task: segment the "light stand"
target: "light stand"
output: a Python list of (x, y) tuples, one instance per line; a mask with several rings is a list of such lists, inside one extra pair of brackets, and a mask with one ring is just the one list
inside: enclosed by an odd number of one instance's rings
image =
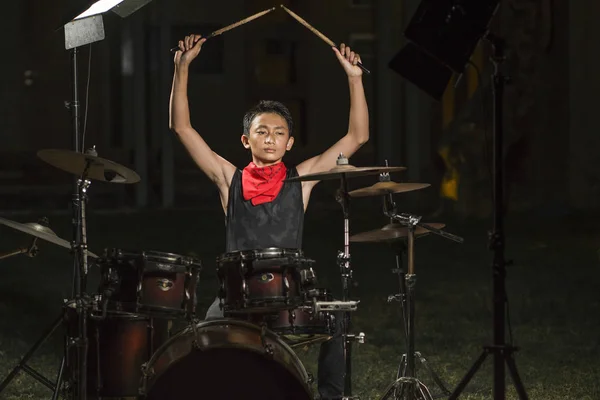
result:
[(489, 33), (484, 37), (493, 46), (493, 54), (491, 58), (494, 65), (494, 71), (492, 75), (493, 89), (493, 190), (493, 229), (489, 237), (489, 248), (494, 252), (492, 269), (493, 285), (493, 345), (485, 346), (482, 353), (448, 399), (457, 399), (458, 397), (481, 366), (489, 354), (494, 354), (494, 368), (493, 391), (495, 400), (505, 400), (505, 375), (504, 362), (507, 365), (518, 395), (521, 400), (528, 399), (524, 386), (518, 374), (513, 355), (518, 349), (511, 345), (507, 345), (505, 339), (506, 303), (507, 299), (505, 285), (506, 263), (504, 256), (505, 242), (504, 227), (503, 156), (503, 98), (504, 88), (507, 78), (503, 75), (500, 67), (505, 58), (505, 41)]
[[(480, 367), (488, 355), (494, 353), (494, 374), (493, 391), (495, 400), (505, 400), (505, 376), (504, 361), (507, 365), (520, 399), (527, 399), (527, 394), (518, 375), (513, 355), (517, 348), (505, 343), (506, 306), (507, 298), (505, 287), (506, 263), (504, 256), (505, 240), (503, 228), (504, 209), (503, 176), (503, 96), (506, 77), (502, 74), (500, 66), (505, 57), (505, 41), (491, 34), (489, 26), (491, 20), (499, 8), (501, 0), (471, 0), (442, 2), (422, 1), (404, 32), (405, 36), (422, 55), (418, 69), (412, 61), (415, 57), (407, 57), (411, 52), (401, 52), (388, 64), (391, 68), (439, 100), (448, 83), (449, 76), (448, 72), (462, 74), (471, 55), (482, 38), (491, 43), (493, 50), (492, 61), (495, 68), (492, 76), (493, 92), (493, 229), (489, 237), (489, 248), (494, 252), (492, 269), (493, 291), (493, 345), (484, 347), (483, 352), (448, 399), (456, 399)], [(428, 72), (438, 75), (429, 77)], [(435, 82), (436, 88), (428, 83)]]

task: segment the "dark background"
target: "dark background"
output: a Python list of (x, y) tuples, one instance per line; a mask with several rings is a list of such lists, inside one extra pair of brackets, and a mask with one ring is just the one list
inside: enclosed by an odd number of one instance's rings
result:
[[(507, 259), (514, 260), (507, 277), (511, 332), (520, 348), (516, 361), (531, 399), (600, 399), (598, 356), (598, 203), (600, 168), (596, 93), (600, 85), (597, 50), (600, 3), (592, 0), (506, 0), (492, 21), (492, 30), (507, 40), (506, 74), (512, 78), (504, 100)], [(417, 346), (453, 388), (491, 338), (491, 253), (487, 247), (487, 232), (491, 227), (491, 101), (489, 45), (480, 42), (471, 59), (481, 72), (469, 66), (460, 80), (455, 76), (438, 103), (388, 68), (387, 63), (405, 43), (402, 33), (419, 1), (290, 0), (283, 3), (336, 42), (345, 42), (359, 53), (372, 74), (363, 77), (370, 109), (371, 139), (351, 160), (352, 165), (405, 165), (408, 171), (391, 175), (394, 181), (431, 183), (428, 189), (396, 196), (402, 210), (422, 215), (426, 221), (446, 223), (448, 231), (465, 237), (462, 246), (433, 235), (417, 240)], [(133, 186), (93, 182), (88, 195), (88, 240), (90, 250), (100, 254), (106, 248), (161, 251), (198, 256), (205, 264), (198, 293), (200, 317), (214, 296), (216, 286), (215, 259), (224, 249), (223, 217), (216, 188), (204, 177), (168, 128), (168, 103), (173, 70), (170, 49), (187, 33), (207, 33), (275, 5), (272, 1), (220, 1), (155, 0), (124, 20), (110, 11), (103, 16), (106, 39), (78, 50), (80, 95), (86, 148), (95, 145), (99, 155), (135, 170), (143, 180)], [(295, 164), (326, 149), (346, 132), (349, 102), (345, 75), (327, 45), (281, 10), (207, 41), (192, 70), (189, 87), (192, 122), (215, 151), (241, 168), (251, 160), (239, 142), (243, 112), (259, 99), (277, 99), (289, 106), (296, 121), (296, 144), (285, 160)], [(44, 148), (72, 149), (71, 118), (63, 103), (71, 99), (71, 61), (61, 26), (88, 4), (84, 1), (53, 2), (30, 0), (3, 3), (0, 80), (0, 216), (25, 224), (45, 215), (60, 238), (71, 240), (69, 204), (73, 177), (41, 161), (35, 153)], [(22, 255), (0, 261), (0, 373), (4, 377), (61, 311), (62, 300), (70, 297), (73, 262), (68, 250), (39, 241), (40, 253), (33, 260)], [(397, 305), (385, 301), (396, 290), (391, 249), (381, 244), (351, 246), (360, 307), (355, 315), (356, 327), (367, 335), (367, 343), (356, 350), (355, 389), (360, 398), (379, 398), (392, 379), (403, 348)], [(335, 258), (343, 243), (342, 216), (334, 197), (338, 182), (323, 182), (314, 190), (305, 223), (304, 252), (316, 260), (320, 284), (340, 294), (340, 280)], [(351, 233), (378, 228), (387, 223), (381, 212), (381, 198), (366, 198), (352, 202)], [(48, 398), (49, 391), (24, 374), (0, 394), (0, 398)], [(33, 361), (52, 380), (61, 355), (61, 338), (58, 332)], [(0, 225), (0, 253), (29, 244), (29, 237)], [(490, 361), (468, 390), (470, 398), (491, 398)], [(316, 346), (298, 352), (307, 367), (315, 372)], [(375, 184), (377, 176), (352, 180), (352, 189)], [(92, 268), (90, 291), (94, 289), (98, 270)]]

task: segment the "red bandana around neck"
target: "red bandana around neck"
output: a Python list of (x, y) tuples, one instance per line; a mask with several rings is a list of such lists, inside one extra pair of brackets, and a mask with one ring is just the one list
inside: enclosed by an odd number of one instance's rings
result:
[(243, 170), (242, 175), (242, 183), (243, 195), (245, 200), (251, 200), (253, 205), (257, 205), (273, 201), (277, 196), (283, 185), (287, 170), (286, 166), (281, 162), (272, 166), (263, 167), (259, 167), (251, 161)]

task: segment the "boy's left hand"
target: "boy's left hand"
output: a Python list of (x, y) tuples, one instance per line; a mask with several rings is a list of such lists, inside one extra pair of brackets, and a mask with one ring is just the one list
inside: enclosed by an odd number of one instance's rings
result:
[(363, 72), (361, 68), (357, 66), (357, 63), (361, 62), (360, 56), (343, 43), (341, 43), (339, 51), (336, 47), (332, 47), (340, 63), (349, 77), (358, 77), (362, 76)]

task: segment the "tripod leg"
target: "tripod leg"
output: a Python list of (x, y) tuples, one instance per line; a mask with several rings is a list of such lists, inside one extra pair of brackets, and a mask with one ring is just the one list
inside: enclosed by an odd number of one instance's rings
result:
[(397, 377), (396, 377), (397, 379), (403, 376), (405, 376), (406, 370), (406, 356), (404, 353), (401, 358), (401, 361), (398, 370)]
[(448, 398), (448, 400), (452, 400), (457, 399), (464, 389), (481, 366), (485, 360), (488, 354), (488, 350), (484, 350), (480, 356), (476, 361), (468, 372), (458, 385), (452, 394)]
[[(406, 354), (403, 354), (399, 365), (397, 374), (396, 378), (397, 380), (406, 375)], [(393, 388), (394, 398), (400, 398), (400, 390), (397, 386)]]
[(448, 395), (451, 393), (447, 388), (447, 383), (444, 382), (439, 375), (438, 376), (422, 354), (418, 352), (416, 354), (417, 358), (422, 365), (426, 368), (429, 373), (431, 377), (439, 388), (442, 390), (443, 394)]
[(61, 315), (47, 331), (43, 335), (30, 349), (23, 357), (19, 363), (0, 384), (0, 393), (4, 390), (9, 383), (13, 380), (20, 370), (24, 370), (32, 375), (35, 379), (40, 380), (40, 383), (47, 384), (41, 380), (38, 374), (26, 365), (27, 362), (34, 354), (45, 342), (54, 332), (62, 323), (63, 315)]
[(421, 399), (426, 400), (433, 400), (433, 397), (431, 393), (427, 387), (422, 383), (418, 381), (417, 384), (417, 391), (420, 396)]
[(55, 388), (53, 393), (52, 400), (57, 400), (62, 386), (62, 381), (65, 365), (65, 356), (63, 356), (60, 364), (58, 373), (57, 378), (55, 384)]
[(514, 358), (513, 359), (512, 354), (507, 354), (507, 356), (505, 357), (507, 365), (517, 392), (520, 400), (527, 400), (528, 396), (526, 392), (523, 384), (519, 376)]

